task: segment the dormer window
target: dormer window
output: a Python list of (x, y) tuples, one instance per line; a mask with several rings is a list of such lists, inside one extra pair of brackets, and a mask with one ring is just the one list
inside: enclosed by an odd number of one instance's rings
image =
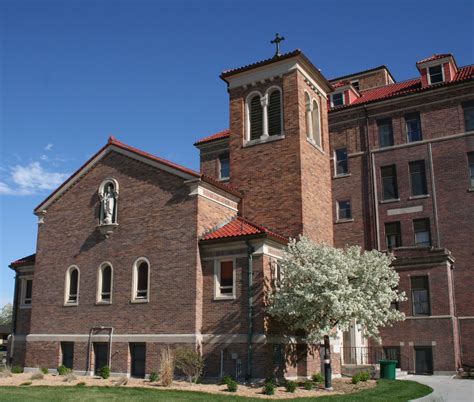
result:
[(342, 92), (337, 93), (331, 94), (331, 107), (335, 107), (344, 105), (344, 97)]
[(442, 65), (435, 65), (437, 66), (432, 66), (428, 68), (429, 77), (429, 81), (430, 85), (433, 84), (439, 83), (444, 81), (444, 79)]
[(359, 81), (357, 80), (353, 80), (355, 81), (351, 81), (351, 84), (358, 92), (360, 87), (359, 85)]

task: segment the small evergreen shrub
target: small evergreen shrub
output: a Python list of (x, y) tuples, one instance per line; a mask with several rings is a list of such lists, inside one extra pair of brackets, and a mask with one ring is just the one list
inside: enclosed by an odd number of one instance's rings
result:
[(221, 381), (221, 385), (227, 385), (229, 382), (234, 381), (233, 377), (229, 375), (224, 375), (226, 376), (222, 377)]
[(305, 381), (303, 386), (305, 390), (306, 390), (310, 391), (314, 389), (314, 385), (313, 381), (309, 380)]
[(152, 382), (157, 382), (159, 378), (159, 376), (157, 372), (154, 371), (150, 373), (149, 377), (149, 381)]
[(368, 372), (362, 371), (364, 372), (360, 372), (359, 375), (360, 381), (365, 382), (369, 380), (370, 378), (370, 374)]
[(57, 368), (58, 374), (62, 376), (72, 373), (72, 369), (65, 367), (67, 366), (62, 365)]
[(26, 381), (28, 382), (24, 382), (19, 385), (21, 386), (28, 386), (32, 384), (32, 382), (30, 381)]
[(352, 384), (356, 384), (360, 382), (361, 380), (360, 373), (356, 373), (358, 374), (354, 374), (351, 379)]
[(102, 379), (108, 379), (110, 376), (110, 370), (109, 366), (106, 365), (100, 369), (99, 374)]
[(277, 380), (274, 376), (270, 376), (265, 379), (265, 384), (267, 383), (274, 384), (272, 385), (277, 386)]
[(290, 393), (294, 393), (295, 392), (297, 387), (297, 383), (293, 381), (287, 381), (285, 385), (286, 391)]
[(44, 374), (41, 372), (37, 372), (39, 373), (35, 373), (31, 375), (30, 379), (33, 380), (40, 380), (44, 378)]
[(263, 389), (263, 393), (266, 395), (274, 395), (275, 393), (275, 389), (276, 387), (274, 383), (270, 382), (265, 382)]
[(48, 374), (49, 370), (48, 372), (48, 368), (44, 367), (41, 367), (40, 370), (43, 374)]
[(324, 376), (320, 373), (316, 373), (312, 375), (312, 381), (315, 383), (319, 384), (324, 382)]
[(23, 373), (23, 368), (18, 366), (15, 366), (11, 367), (11, 373), (14, 374), (18, 374)]
[(227, 390), (230, 392), (237, 392), (238, 387), (238, 383), (232, 379), (230, 379), (227, 383)]

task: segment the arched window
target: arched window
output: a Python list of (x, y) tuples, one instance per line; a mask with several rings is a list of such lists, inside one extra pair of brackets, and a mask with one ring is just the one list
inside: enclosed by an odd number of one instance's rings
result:
[(133, 269), (133, 283), (132, 300), (138, 302), (145, 302), (149, 300), (149, 291), (150, 265), (147, 259), (143, 258), (139, 258), (135, 263)]
[(116, 225), (117, 223), (118, 198), (119, 192), (119, 187), (118, 182), (114, 179), (109, 178), (102, 182), (99, 188), (99, 197), (101, 202), (100, 207), (99, 221), (99, 225)]
[(104, 263), (99, 267), (98, 276), (98, 285), (97, 298), (97, 302), (110, 303), (112, 302), (113, 275), (112, 267), (110, 263)]
[(311, 102), (309, 94), (305, 92), (305, 113), (306, 131), (307, 137), (308, 139), (312, 139), (312, 125), (311, 106)]
[(80, 279), (79, 268), (76, 266), (72, 266), (68, 268), (66, 275), (65, 294), (65, 304), (72, 305), (77, 305), (79, 300), (79, 277)]
[(268, 134), (271, 136), (276, 135), (280, 135), (282, 132), (282, 121), (281, 98), (281, 93), (279, 89), (274, 89), (269, 93), (268, 112)]
[(262, 136), (263, 132), (263, 110), (261, 102), (261, 96), (256, 94), (250, 98), (249, 106), (249, 139), (252, 140), (258, 139)]
[(318, 104), (316, 100), (313, 100), (312, 107), (311, 115), (312, 125), (312, 131), (313, 139), (316, 145), (320, 147), (322, 147), (321, 135), (320, 118), (320, 113)]

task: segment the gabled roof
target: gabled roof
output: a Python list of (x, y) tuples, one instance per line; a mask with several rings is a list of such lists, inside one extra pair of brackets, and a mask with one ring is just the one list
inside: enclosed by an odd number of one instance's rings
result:
[(226, 129), (224, 130), (219, 132), (205, 137), (201, 139), (194, 143), (194, 147), (202, 144), (211, 142), (226, 138), (229, 138), (230, 134), (230, 129)]
[(445, 53), (447, 54), (434, 54), (431, 56), (427, 58), (421, 60), (416, 63), (417, 65), (420, 64), (436, 60), (440, 59), (449, 58), (447, 57), (452, 57), (454, 56), (450, 53)]
[(27, 256), (11, 262), (10, 266), (11, 268), (15, 268), (19, 267), (24, 266), (34, 265), (36, 256), (36, 254), (32, 254), (32, 255)]
[(242, 217), (238, 216), (229, 222), (207, 234), (201, 239), (201, 242), (205, 242), (235, 239), (245, 237), (268, 237), (281, 243), (288, 244), (289, 239), (281, 235), (269, 230), (262, 226), (253, 223)]
[(474, 65), (469, 65), (459, 69), (454, 77), (451, 81), (434, 84), (426, 87), (422, 87), (421, 78), (417, 78), (384, 86), (366, 90), (361, 92), (361, 96), (350, 104), (338, 106), (331, 109), (330, 111), (337, 111), (370, 103), (406, 95), (426, 91), (459, 83), (464, 81), (468, 81), (474, 79)]
[(84, 174), (106, 155), (110, 152), (114, 151), (143, 162), (151, 164), (156, 167), (178, 176), (187, 180), (195, 179), (204, 181), (229, 193), (236, 196), (241, 197), (242, 195), (239, 191), (227, 185), (193, 170), (128, 145), (119, 141), (115, 137), (111, 136), (108, 140), (107, 144), (103, 147), (75, 172), (70, 177), (42, 202), (34, 209), (35, 213), (39, 213), (48, 207), (51, 203), (71, 186)]

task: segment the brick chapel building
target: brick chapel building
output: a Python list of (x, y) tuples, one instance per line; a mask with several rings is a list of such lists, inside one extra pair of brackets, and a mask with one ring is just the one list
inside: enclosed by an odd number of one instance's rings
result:
[(290, 376), (307, 376), (320, 370), (320, 355), (293, 336), (286, 336), (273, 330), (265, 316), (265, 294), (278, 275), (278, 261), (289, 238), (304, 234), (316, 242), (325, 242), (338, 247), (355, 244), (367, 249), (391, 250), (397, 256), (394, 264), (409, 300), (393, 306), (406, 313), (406, 320), (382, 331), (382, 344), (370, 342), (356, 323), (333, 344), (333, 367), (336, 374), (346, 365), (373, 363), (372, 351), (382, 351), (384, 356), (397, 358), (402, 369), (420, 373), (452, 373), (463, 365), (474, 365), (474, 101), (474, 66), (459, 67), (451, 54), (434, 55), (417, 63), (418, 77), (397, 83), (386, 65), (329, 80), (298, 50), (221, 74), (229, 92), (230, 128), (195, 142), (202, 165), (199, 173), (112, 139), (33, 211), (39, 218), (36, 254), (14, 261), (10, 267), (16, 271), (13, 333), (10, 350), (13, 364), (27, 368), (67, 366), (78, 372), (92, 373), (107, 363), (115, 373), (143, 376), (158, 369), (160, 348), (186, 346), (198, 350), (206, 360), (205, 376), (265, 377), (274, 372)]

